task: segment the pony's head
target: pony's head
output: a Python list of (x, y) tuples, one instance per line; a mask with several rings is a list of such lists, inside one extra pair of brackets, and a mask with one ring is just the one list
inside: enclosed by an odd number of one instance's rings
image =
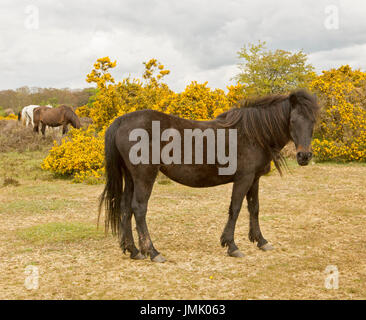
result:
[(81, 128), (81, 124), (79, 119), (75, 112), (71, 109), (70, 112), (70, 120), (71, 124), (74, 128), (79, 129)]
[(75, 113), (74, 125), (73, 123), (74, 128), (79, 129), (81, 128), (81, 124), (79, 119), (77, 115)]
[(317, 102), (316, 96), (312, 95), (305, 90), (298, 90), (290, 94), (289, 98), (291, 106), (290, 115), (290, 120), (289, 129), (291, 138), (295, 144), (297, 161), (299, 165), (303, 166), (307, 165), (312, 157), (311, 144), (314, 126), (316, 121), (319, 109), (319, 106)]
[(67, 121), (67, 123), (70, 123), (74, 128), (79, 129), (81, 128), (81, 124), (79, 119), (78, 117), (71, 107), (66, 105), (62, 105), (58, 107), (59, 109), (64, 111), (64, 115)]

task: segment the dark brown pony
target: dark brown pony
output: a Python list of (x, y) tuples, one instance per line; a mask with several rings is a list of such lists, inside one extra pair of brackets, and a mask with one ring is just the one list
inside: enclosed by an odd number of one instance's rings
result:
[(62, 134), (66, 134), (68, 130), (68, 125), (71, 124), (75, 128), (79, 128), (81, 127), (79, 119), (71, 107), (64, 105), (62, 105), (56, 108), (51, 108), (46, 106), (42, 106), (35, 108), (33, 112), (34, 132), (39, 132), (39, 123), (42, 126), (41, 131), (44, 136), (46, 127), (47, 126), (54, 127), (63, 126)]
[[(104, 201), (106, 212), (106, 229), (111, 227), (113, 234), (119, 234), (122, 251), (129, 251), (132, 259), (144, 259), (148, 254), (153, 262), (165, 262), (164, 258), (154, 247), (150, 238), (146, 222), (147, 205), (157, 174), (159, 170), (171, 179), (181, 184), (193, 187), (209, 187), (233, 182), (233, 188), (227, 223), (221, 236), (221, 245), (228, 248), (228, 255), (235, 257), (243, 256), (234, 241), (234, 233), (236, 222), (244, 199), (246, 196), (250, 218), (249, 240), (256, 243), (261, 250), (272, 250), (271, 246), (261, 233), (258, 217), (259, 211), (258, 190), (260, 177), (269, 172), (272, 159), (280, 172), (285, 162), (279, 152), (291, 139), (295, 143), (297, 150), (297, 160), (300, 165), (307, 165), (311, 158), (311, 140), (314, 126), (319, 108), (316, 97), (304, 90), (298, 90), (288, 95), (270, 96), (240, 103), (237, 107), (220, 115), (213, 121), (194, 121), (180, 118), (151, 110), (136, 111), (118, 118), (110, 125), (105, 135), (106, 185), (101, 197), (99, 211)], [(170, 128), (176, 129), (183, 136), (184, 129), (214, 129), (216, 137), (219, 129), (237, 129), (237, 169), (233, 175), (218, 175), (218, 169), (222, 166), (216, 157), (214, 164), (152, 164), (151, 157), (152, 151), (152, 121), (160, 121), (161, 131)], [(129, 134), (136, 128), (144, 128), (149, 134), (149, 164), (133, 164), (130, 159), (129, 152), (136, 142), (130, 141)], [(135, 215), (140, 250), (135, 246), (131, 226), (131, 215)], [(162, 149), (168, 142), (161, 142)], [(225, 133), (226, 140), (229, 135)]]

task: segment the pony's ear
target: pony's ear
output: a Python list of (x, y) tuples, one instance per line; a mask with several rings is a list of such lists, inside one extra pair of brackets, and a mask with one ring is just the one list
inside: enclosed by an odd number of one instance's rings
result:
[(289, 99), (291, 106), (291, 108), (294, 108), (296, 105), (297, 104), (299, 103), (297, 95), (297, 92), (293, 92), (289, 95)]

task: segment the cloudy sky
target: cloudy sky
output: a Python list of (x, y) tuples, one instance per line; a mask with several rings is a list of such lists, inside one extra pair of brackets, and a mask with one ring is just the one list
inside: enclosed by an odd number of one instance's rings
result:
[(107, 56), (118, 62), (114, 75), (117, 81), (128, 76), (140, 78), (143, 70), (142, 62), (154, 57), (172, 71), (166, 80), (172, 89), (180, 91), (193, 80), (201, 82), (207, 81), (211, 87), (225, 88), (237, 72), (237, 52), (243, 45), (261, 40), (266, 41), (269, 49), (283, 49), (293, 51), (303, 49), (309, 56), (309, 61), (319, 71), (347, 63), (366, 72), (366, 1), (318, 0), (297, 1), (191, 0), (144, 0), (116, 0), (102, 1), (66, 0), (62, 1), (32, 0), (0, 0), (0, 89), (12, 89), (23, 86), (82, 88), (89, 86), (84, 80), (97, 58)]

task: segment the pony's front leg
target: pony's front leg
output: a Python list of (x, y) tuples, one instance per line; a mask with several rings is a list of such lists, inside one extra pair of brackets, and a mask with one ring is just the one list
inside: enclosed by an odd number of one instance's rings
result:
[(256, 242), (259, 249), (266, 251), (274, 249), (263, 236), (260, 229), (259, 221), (258, 217), (259, 213), (259, 199), (258, 195), (259, 187), (259, 178), (254, 181), (247, 194), (248, 210), (250, 214), (250, 219), (249, 240), (252, 242)]
[(45, 134), (46, 126), (43, 122), (42, 124), (41, 131), (44, 138)]
[(33, 130), (35, 133), (39, 133), (39, 123), (38, 122), (34, 124)]
[(63, 135), (65, 135), (68, 131), (68, 126), (67, 125), (63, 125), (62, 134)]
[(231, 202), (229, 210), (229, 215), (227, 223), (221, 236), (221, 244), (223, 247), (227, 246), (228, 248), (227, 252), (229, 256), (236, 257), (242, 257), (244, 256), (238, 248), (234, 241), (234, 237), (236, 222), (241, 209), (242, 203), (246, 194), (247, 194), (248, 190), (252, 184), (255, 175), (250, 174), (243, 177), (239, 180), (234, 182)]

